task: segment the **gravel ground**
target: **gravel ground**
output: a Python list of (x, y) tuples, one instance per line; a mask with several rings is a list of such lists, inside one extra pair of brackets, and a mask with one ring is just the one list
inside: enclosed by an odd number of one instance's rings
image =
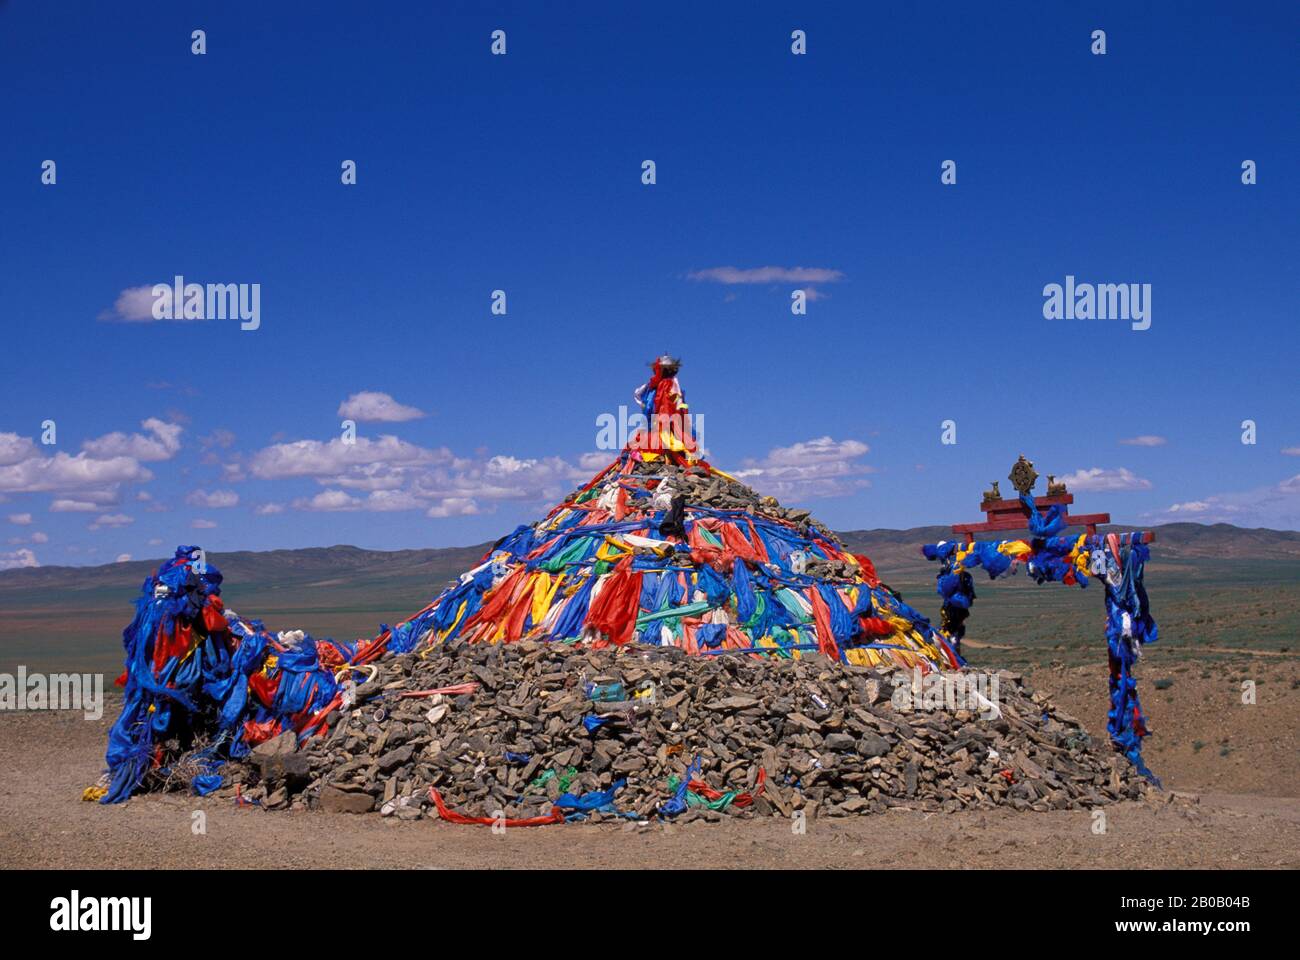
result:
[[(1200, 668), (1169, 674), (1176, 682), (1164, 691), (1142, 690), (1156, 736), (1147, 757), (1172, 789), (1153, 800), (1107, 806), (1105, 832), (1097, 834), (1089, 812), (1017, 813), (1003, 810), (940, 815), (901, 811), (855, 819), (811, 821), (801, 836), (783, 821), (740, 820), (682, 826), (603, 824), (512, 829), (499, 836), (486, 828), (320, 813), (273, 813), (180, 795), (138, 797), (116, 808), (81, 802), (80, 791), (98, 777), (112, 708), (101, 721), (87, 721), (79, 713), (0, 713), (0, 867), (110, 868), (115, 867), (330, 867), (501, 868), (556, 867), (714, 867), (721, 863), (741, 868), (911, 867), (1184, 868), (1300, 867), (1300, 792), (1296, 783), (1295, 719), (1300, 696), (1294, 687), (1294, 664), (1242, 664), (1241, 671), (1260, 674), (1259, 705), (1240, 707), (1236, 673), (1202, 678)], [(1043, 670), (1031, 679), (1094, 730), (1104, 729), (1104, 689), (1095, 670)]]

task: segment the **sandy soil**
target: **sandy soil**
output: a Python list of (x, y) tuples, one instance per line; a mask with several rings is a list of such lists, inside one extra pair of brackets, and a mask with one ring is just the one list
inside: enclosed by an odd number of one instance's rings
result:
[[(1209, 666), (1152, 648), (1140, 666), (1139, 691), (1152, 733), (1144, 745), (1144, 758), (1166, 787), (1178, 790), (1251, 794), (1272, 797), (1300, 798), (1300, 752), (1297, 735), (1300, 727), (1300, 667), (1294, 655), (1285, 660), (1264, 656), (1243, 656)], [(1092, 736), (1104, 738), (1108, 703), (1104, 664), (1086, 668), (1040, 667), (1030, 675), (1033, 685), (1059, 706), (1081, 719)], [(1255, 704), (1242, 703), (1244, 681), (1254, 682)], [(1165, 689), (1156, 689), (1156, 683), (1172, 681)]]
[[(1205, 677), (1199, 664), (1150, 664), (1142, 691), (1157, 736), (1149, 741), (1148, 760), (1171, 789), (1149, 801), (1125, 803), (1106, 809), (1106, 832), (1096, 834), (1091, 813), (969, 812), (948, 816), (902, 811), (854, 820), (813, 821), (801, 836), (779, 819), (640, 826), (615, 823), (509, 830), (498, 836), (485, 828), (318, 813), (273, 813), (180, 795), (138, 797), (117, 808), (81, 802), (81, 789), (98, 778), (110, 715), (97, 722), (72, 713), (11, 713), (0, 715), (0, 867), (552, 867), (713, 867), (722, 862), (740, 868), (911, 867), (1160, 867), (1300, 867), (1300, 807), (1295, 729), (1300, 703), (1293, 662), (1242, 661), (1241, 666)], [(1033, 681), (1095, 732), (1104, 730), (1105, 694), (1098, 669), (1044, 668)], [(1240, 704), (1240, 677), (1256, 679), (1259, 703)], [(1167, 675), (1174, 685), (1157, 692), (1149, 681)], [(197, 813), (204, 814), (206, 833), (195, 832)]]

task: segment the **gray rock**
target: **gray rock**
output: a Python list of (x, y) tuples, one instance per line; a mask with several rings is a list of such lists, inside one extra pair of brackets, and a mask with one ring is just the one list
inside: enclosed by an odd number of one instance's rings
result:
[(309, 781), (311, 774), (310, 758), (306, 755), (298, 753), (277, 753), (269, 755), (253, 755), (252, 759), (263, 779), (269, 782), (283, 782), (294, 788), (300, 788)]
[(408, 744), (384, 754), (378, 759), (377, 764), (379, 771), (383, 773), (389, 773), (411, 761), (413, 753), (413, 747)]
[(873, 733), (864, 733), (857, 743), (858, 752), (865, 757), (881, 757), (889, 753), (891, 745), (886, 739)]
[(321, 789), (319, 796), (320, 809), (326, 812), (360, 814), (369, 812), (375, 808), (375, 799), (368, 794), (347, 792), (328, 785)]
[(830, 750), (840, 752), (847, 752), (855, 750), (857, 746), (857, 742), (852, 735), (844, 733), (831, 733), (826, 736), (824, 742), (824, 747)]
[[(246, 789), (281, 804), (360, 812), (384, 806), (395, 819), (416, 819), (430, 784), (451, 808), (473, 815), (537, 816), (561, 793), (607, 789), (617, 778), (628, 780), (615, 797), (617, 809), (652, 819), (669, 794), (667, 782), (699, 758), (698, 778), (721, 790), (753, 790), (760, 769), (766, 771), (766, 790), (751, 806), (704, 812), (694, 807), (677, 822), (707, 823), (733, 817), (789, 817), (794, 810), (834, 817), (870, 815), (898, 805), (926, 811), (1020, 805), (1027, 809), (1080, 809), (1114, 801), (1143, 791), (1126, 764), (1117, 765), (1077, 727), (1065, 726), (1047, 700), (1009, 682), (1001, 688), (1003, 719), (987, 723), (964, 711), (896, 712), (882, 691), (891, 689), (893, 672), (842, 664), (817, 655), (795, 660), (689, 656), (674, 648), (593, 649), (528, 642), (500, 647), (442, 648), (425, 657), (391, 657), (380, 660), (386, 692), (434, 687), (474, 679), (482, 685), (476, 693), (445, 699), (436, 724), (427, 722), (428, 701), (392, 699), (367, 703), (358, 716), (343, 710), (330, 738), (313, 738), (282, 758), (270, 744), (239, 768)], [(584, 714), (610, 705), (592, 705), (582, 693), (582, 679), (622, 683), (629, 692), (653, 683), (658, 696), (589, 733), (580, 722)], [(527, 761), (506, 762), (505, 753), (529, 755)], [(1000, 773), (1009, 767), (1018, 783), (1012, 786)]]
[(260, 758), (294, 753), (297, 749), (298, 736), (293, 730), (288, 730), (275, 737), (265, 741), (252, 748), (251, 756)]

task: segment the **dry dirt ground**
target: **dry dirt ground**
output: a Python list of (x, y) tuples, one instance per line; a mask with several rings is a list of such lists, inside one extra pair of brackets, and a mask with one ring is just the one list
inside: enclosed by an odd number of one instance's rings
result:
[[(648, 867), (829, 868), (1147, 867), (1154, 868), (1295, 868), (1300, 866), (1300, 774), (1295, 731), (1300, 700), (1295, 659), (1243, 658), (1208, 669), (1191, 660), (1147, 663), (1141, 688), (1155, 734), (1146, 757), (1170, 789), (1154, 799), (1106, 808), (1106, 832), (1098, 834), (1088, 812), (1017, 813), (1007, 810), (940, 815), (901, 811), (853, 820), (814, 820), (800, 836), (783, 820), (733, 820), (676, 826), (611, 823), (513, 829), (496, 836), (488, 828), (315, 813), (272, 813), (178, 794), (139, 797), (114, 808), (80, 801), (80, 792), (100, 774), (105, 737), (116, 704), (97, 722), (73, 713), (0, 713), (0, 867), (399, 867), (414, 868)], [(1033, 683), (1103, 737), (1106, 705), (1103, 668), (1047, 668), (1034, 672)], [(1241, 704), (1240, 681), (1255, 679), (1258, 703)], [(196, 810), (206, 817), (206, 833), (194, 832)], [(1155, 678), (1174, 680), (1163, 690), (1153, 688)]]

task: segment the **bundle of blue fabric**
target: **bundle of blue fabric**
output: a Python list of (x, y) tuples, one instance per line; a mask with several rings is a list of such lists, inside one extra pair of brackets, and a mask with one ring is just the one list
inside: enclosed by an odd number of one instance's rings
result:
[(132, 623), (123, 631), (125, 670), (117, 682), (124, 687), (123, 710), (111, 729), (106, 754), (108, 784), (92, 791), (104, 804), (125, 801), (153, 771), (165, 775), (171, 762), (185, 754), (203, 771), (191, 780), (194, 791), (207, 794), (220, 785), (219, 767), (227, 759), (245, 756), (253, 744), (292, 729), (304, 738), (318, 731), (331, 710), (341, 704), (342, 683), (352, 675), (351, 667), (369, 651), (379, 652), (391, 639), (387, 630), (377, 640), (348, 643), (314, 639), (300, 632), (270, 634), (259, 620), (246, 621), (224, 608), (221, 596), (222, 575), (197, 546), (178, 546), (175, 555), (143, 582)]
[[(924, 557), (941, 565), (936, 576), (936, 591), (942, 599), (942, 626), (960, 644), (975, 596), (972, 578), (967, 568), (982, 567), (992, 579), (1014, 574), (1022, 563), (1036, 583), (1055, 582), (1086, 587), (1091, 576), (1100, 578), (1105, 586), (1110, 700), (1107, 729), (1113, 744), (1145, 778), (1159, 786), (1159, 781), (1141, 759), (1141, 742), (1148, 732), (1132, 669), (1144, 645), (1158, 640), (1158, 628), (1151, 614), (1142, 576), (1150, 552), (1140, 531), (1121, 537), (1115, 534), (1078, 537), (1036, 536), (1029, 540), (943, 542), (922, 547)], [(1063, 524), (1059, 516), (1042, 516), (1031, 510), (1031, 530), (1059, 533)]]

